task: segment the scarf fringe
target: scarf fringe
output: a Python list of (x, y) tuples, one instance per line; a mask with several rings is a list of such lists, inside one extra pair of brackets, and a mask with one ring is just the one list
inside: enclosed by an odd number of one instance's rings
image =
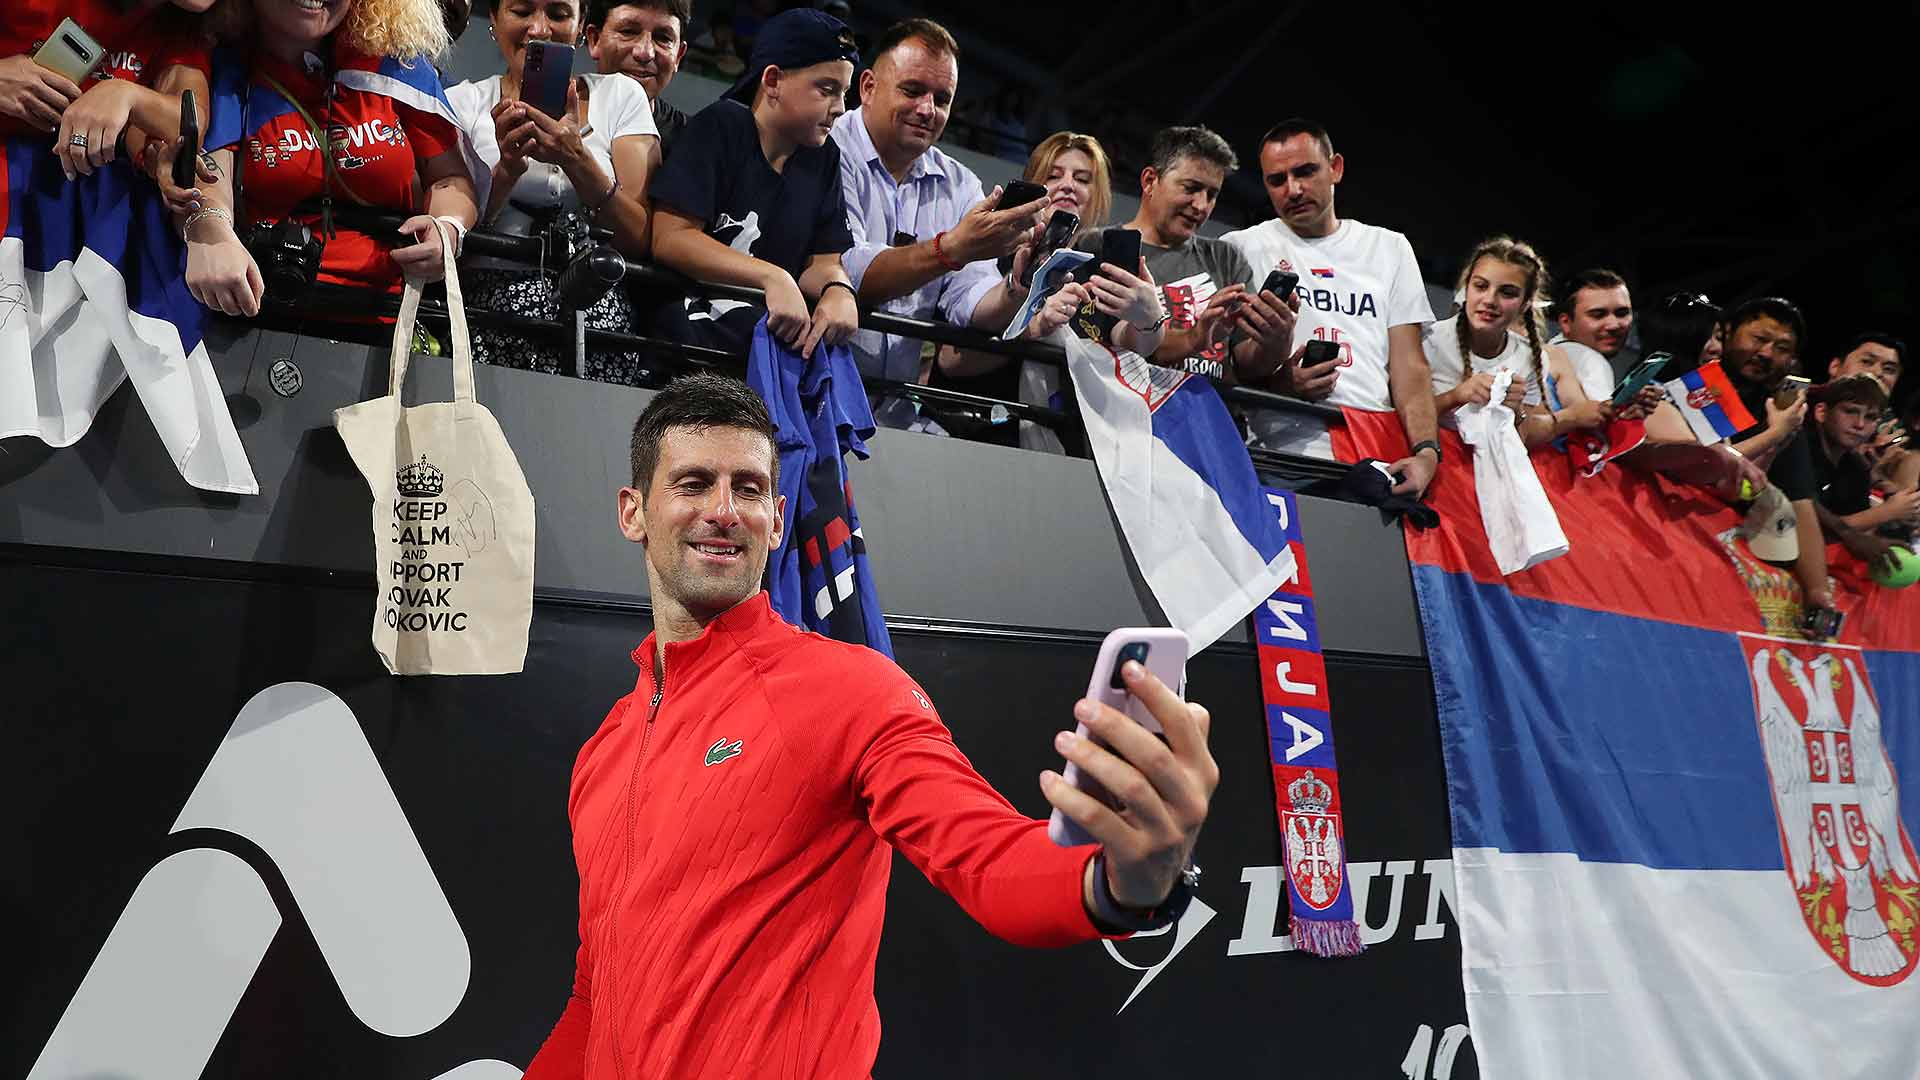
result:
[(1325, 920), (1304, 918), (1293, 914), (1290, 918), (1292, 939), (1297, 948), (1313, 955), (1328, 958), (1357, 956), (1365, 949), (1356, 920)]

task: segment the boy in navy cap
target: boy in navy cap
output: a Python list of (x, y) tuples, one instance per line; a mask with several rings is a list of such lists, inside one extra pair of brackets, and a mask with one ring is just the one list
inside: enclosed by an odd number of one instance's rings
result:
[[(649, 191), (656, 206), (653, 242), (654, 261), (698, 280), (764, 289), (769, 331), (810, 358), (817, 343), (844, 343), (858, 326), (855, 296), (840, 258), (852, 245), (842, 198), (838, 148), (828, 137), (835, 119), (841, 115), (857, 57), (853, 35), (843, 22), (816, 9), (793, 9), (769, 19), (757, 35), (747, 71), (723, 98), (694, 116)], [(654, 313), (654, 331), (673, 340), (744, 354), (761, 310), (741, 301), (674, 298)]]

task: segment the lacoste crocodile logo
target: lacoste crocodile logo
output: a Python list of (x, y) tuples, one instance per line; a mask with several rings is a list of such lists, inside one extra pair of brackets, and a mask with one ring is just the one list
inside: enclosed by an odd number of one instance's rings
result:
[(743, 744), (742, 740), (737, 739), (729, 743), (723, 736), (707, 749), (704, 764), (708, 767), (723, 763), (743, 752)]

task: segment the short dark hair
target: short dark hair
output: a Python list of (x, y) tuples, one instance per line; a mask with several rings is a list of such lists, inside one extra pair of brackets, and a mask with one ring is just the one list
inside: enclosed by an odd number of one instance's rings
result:
[(1906, 344), (1902, 340), (1885, 331), (1869, 330), (1856, 335), (1836, 356), (1843, 358), (1865, 344), (1876, 344), (1894, 351), (1903, 369), (1905, 365)]
[(1229, 143), (1222, 137), (1205, 126), (1174, 126), (1161, 129), (1153, 138), (1150, 155), (1150, 164), (1157, 174), (1163, 176), (1184, 157), (1195, 157), (1219, 166), (1230, 174), (1238, 169), (1238, 160)]
[(603, 26), (615, 8), (629, 6), (656, 10), (673, 17), (677, 20), (681, 37), (685, 37), (692, 18), (691, 0), (585, 0), (582, 26), (590, 28)]
[(1857, 374), (1834, 379), (1809, 391), (1809, 399), (1817, 403), (1830, 406), (1855, 402), (1883, 411), (1888, 407), (1888, 397), (1884, 388), (1874, 376), (1863, 374)]
[(633, 486), (642, 492), (643, 503), (659, 458), (661, 440), (670, 429), (688, 427), (700, 430), (717, 427), (744, 429), (762, 434), (768, 441), (772, 461), (771, 480), (777, 489), (779, 469), (775, 427), (764, 402), (754, 390), (738, 379), (711, 372), (697, 372), (677, 377), (655, 395), (635, 420), (630, 446)]
[(1283, 142), (1300, 135), (1311, 136), (1329, 161), (1334, 155), (1333, 144), (1326, 128), (1316, 121), (1301, 117), (1295, 117), (1281, 121), (1268, 130), (1262, 139), (1261, 146)]
[(960, 47), (951, 33), (939, 23), (925, 17), (914, 17), (894, 23), (881, 36), (876, 44), (872, 55), (875, 62), (908, 39), (919, 39), (934, 51), (951, 56), (957, 63), (960, 57)]
[(1726, 315), (1725, 332), (1729, 341), (1741, 327), (1762, 317), (1771, 318), (1790, 327), (1794, 334), (1796, 356), (1805, 349), (1807, 340), (1807, 328), (1805, 319), (1799, 308), (1790, 301), (1779, 297), (1760, 297), (1747, 300), (1736, 306)]
[(1589, 268), (1577, 272), (1565, 278), (1557, 291), (1554, 305), (1550, 312), (1554, 317), (1569, 316), (1575, 311), (1574, 298), (1580, 290), (1587, 288), (1611, 289), (1628, 285), (1625, 278), (1617, 272), (1606, 268)]

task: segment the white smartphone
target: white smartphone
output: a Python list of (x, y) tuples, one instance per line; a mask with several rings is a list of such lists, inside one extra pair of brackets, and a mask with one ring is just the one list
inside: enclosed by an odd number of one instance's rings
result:
[[(1121, 711), (1143, 727), (1164, 739), (1162, 728), (1146, 706), (1128, 692), (1119, 672), (1127, 660), (1137, 660), (1184, 700), (1185, 665), (1190, 643), (1184, 632), (1173, 628), (1133, 627), (1113, 630), (1105, 639), (1090, 675), (1086, 697)], [(1079, 825), (1056, 808), (1049, 821), (1048, 837), (1062, 847), (1098, 842)], [(1068, 761), (1062, 773), (1065, 781), (1118, 810), (1117, 800), (1095, 778), (1080, 771), (1075, 763)], [(1079, 737), (1091, 737), (1083, 723), (1076, 728)]]
[(83, 84), (105, 58), (105, 52), (99, 44), (70, 17), (63, 20), (32, 57), (33, 62), (67, 78), (76, 84)]

